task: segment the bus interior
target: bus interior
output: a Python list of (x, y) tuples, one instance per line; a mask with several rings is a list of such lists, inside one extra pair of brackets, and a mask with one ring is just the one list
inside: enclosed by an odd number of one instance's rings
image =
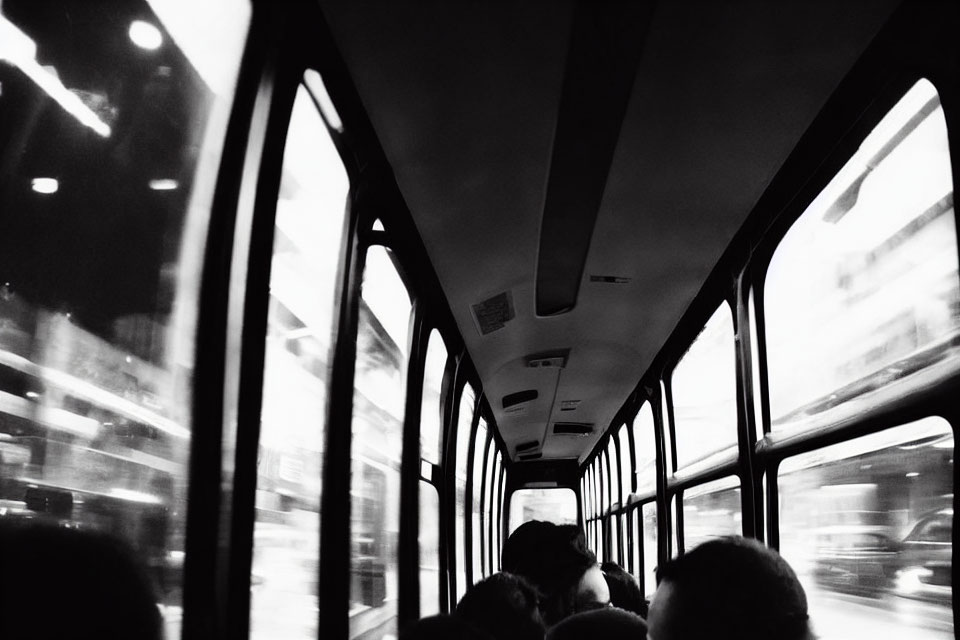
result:
[[(0, 5), (0, 524), (26, 522), (107, 533), (131, 548), (154, 582), (166, 637), (391, 640), (417, 618), (452, 611), (469, 586), (500, 570), (500, 551), (511, 532), (530, 519), (579, 525), (598, 560), (619, 563), (652, 597), (658, 566), (712, 538), (737, 534), (758, 539), (788, 559), (805, 587), (815, 632), (823, 640), (953, 639), (954, 425), (960, 424), (960, 258), (953, 190), (960, 168), (960, 4), (944, 0), (734, 0), (383, 1), (379, 0), (1, 0)], [(11, 615), (0, 596), (0, 630)]]

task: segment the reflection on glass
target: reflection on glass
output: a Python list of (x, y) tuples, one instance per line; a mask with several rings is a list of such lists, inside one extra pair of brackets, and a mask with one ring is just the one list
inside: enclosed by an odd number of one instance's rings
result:
[(607, 457), (610, 468), (611, 495), (610, 506), (622, 504), (620, 481), (620, 471), (617, 451), (614, 437), (611, 437), (608, 442), (607, 451)]
[(454, 598), (459, 599), (466, 591), (466, 567), (467, 561), (464, 528), (466, 504), (470, 501), (466, 491), (466, 484), (469, 461), (469, 448), (475, 395), (473, 389), (470, 385), (465, 385), (461, 394), (457, 424), (456, 444), (455, 497), (456, 508), (455, 537), (457, 590)]
[[(63, 526), (100, 530), (127, 539), (155, 581), (168, 637), (179, 637), (184, 536), (192, 410), (191, 390), (200, 271), (213, 188), (251, 8), (247, 2), (212, 2), (202, 8), (131, 0), (123, 3), (75, 2), (66, 7), (40, 0), (4, 0), (0, 5), (0, 212), (0, 518), (45, 520)], [(130, 38), (133, 23), (140, 22), (155, 35), (150, 51)], [(219, 45), (199, 53), (197, 36), (205, 31)]]
[(683, 516), (684, 550), (689, 551), (707, 540), (725, 536), (742, 535), (741, 491), (738, 478), (726, 478), (706, 483), (684, 491), (682, 500)]
[(858, 410), (882, 400), (903, 395), (957, 371), (960, 318), (960, 293), (951, 165), (945, 120), (935, 88), (923, 79), (902, 98), (864, 141), (855, 154), (791, 228), (775, 252), (768, 271), (764, 293), (772, 429), (801, 428), (821, 423), (830, 413)]
[(314, 638), (317, 624), (320, 485), (330, 347), (340, 240), (349, 183), (345, 169), (307, 90), (301, 85), (293, 107), (285, 151), (274, 239), (258, 464), (251, 600), (251, 638)]
[(419, 530), (418, 534), (419, 548), (420, 614), (422, 618), (440, 612), (439, 522), (439, 500), (436, 488), (428, 482), (419, 481)]
[(656, 438), (653, 414), (650, 402), (645, 402), (638, 413), (633, 423), (636, 460), (637, 495), (648, 495), (656, 492)]
[(781, 552), (797, 572), (807, 593), (811, 618), (818, 636), (824, 640), (864, 640), (882, 637), (939, 640), (953, 637), (951, 573), (952, 569), (953, 477), (954, 441), (950, 424), (937, 416), (807, 453), (783, 462), (779, 474)]
[(672, 376), (672, 388), (678, 469), (707, 456), (735, 445), (737, 439), (736, 378), (734, 334), (732, 313), (728, 304), (723, 303), (708, 321), (702, 331), (677, 365)]
[(425, 362), (421, 409), (420, 441), (421, 445), (421, 457), (434, 464), (439, 464), (441, 457), (441, 415), (440, 396), (443, 377), (447, 356), (446, 348), (438, 331), (434, 328), (431, 332)]
[(577, 524), (576, 496), (572, 490), (563, 488), (561, 489), (521, 489), (512, 493), (511, 497), (509, 517), (509, 532), (511, 533), (523, 523), (533, 520), (549, 521), (558, 524)]
[(484, 574), (482, 542), (485, 540), (483, 528), (484, 519), (482, 507), (483, 473), (483, 458), (485, 445), (487, 437), (487, 428), (485, 420), (480, 416), (474, 442), (473, 478), (472, 531), (472, 540), (473, 576), (474, 582), (478, 582)]
[(657, 541), (658, 537), (657, 520), (657, 509), (655, 501), (643, 504), (640, 511), (642, 524), (643, 548), (643, 583), (644, 595), (648, 597), (656, 590), (656, 570), (658, 563)]
[(377, 639), (396, 634), (397, 576), (397, 540), (399, 529), (399, 494), (403, 415), (408, 342), (407, 331), (411, 309), (408, 293), (391, 259), (390, 251), (380, 246), (368, 248), (359, 311), (351, 451), (351, 538), (350, 635)]

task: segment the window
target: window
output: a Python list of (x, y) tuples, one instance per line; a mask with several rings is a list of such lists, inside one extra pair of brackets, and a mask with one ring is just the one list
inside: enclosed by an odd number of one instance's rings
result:
[(950, 423), (939, 417), (929, 418), (785, 459), (778, 474), (780, 502), (780, 551), (795, 569), (806, 591), (816, 632), (823, 640), (899, 637), (923, 640), (953, 636), (951, 573), (952, 549), (954, 440)]
[(126, 540), (159, 585), (158, 600), (168, 634), (179, 635), (188, 486), (188, 461), (193, 433), (191, 396), (196, 318), (208, 220), (238, 68), (251, 14), (249, 2), (220, 2), (188, 7), (190, 20), (185, 22), (184, 5), (132, 1), (121, 3), (79, 2), (67, 8), (25, 0), (5, 0), (0, 7), (0, 146), (4, 154), (0, 192), (0, 399), (3, 409), (0, 436), (0, 518), (53, 520), (67, 526), (104, 531)]
[(671, 378), (676, 440), (675, 445), (678, 469), (736, 445), (737, 437), (736, 376), (733, 318), (729, 305), (723, 303), (708, 321), (704, 328), (675, 368)]
[(485, 448), (487, 441), (487, 428), (485, 420), (480, 416), (474, 442), (474, 457), (472, 479), (473, 479), (472, 530), (472, 548), (473, 578), (475, 582), (479, 581), (485, 574), (484, 570), (483, 555), (484, 528), (483, 495), (484, 466), (483, 465)]
[(718, 537), (742, 534), (742, 516), (741, 491), (738, 478), (732, 477), (702, 484), (684, 491), (682, 500), (683, 512), (684, 551), (689, 551), (705, 541)]
[[(408, 340), (407, 336), (411, 307), (409, 295), (393, 263), (391, 251), (379, 245), (368, 248), (359, 310), (351, 450), (351, 581), (350, 590), (351, 612), (351, 638), (365, 631), (364, 624), (372, 617), (366, 612), (378, 609), (387, 612), (395, 610), (397, 594), (397, 541), (399, 529), (399, 492)], [(395, 622), (389, 622), (375, 633), (378, 638), (396, 634)]]
[(503, 466), (501, 454), (498, 451), (497, 460), (497, 465), (498, 469), (497, 482), (496, 526), (496, 549), (495, 568), (498, 572), (501, 567), (500, 560), (502, 555), (504, 520), (505, 516), (503, 508), (504, 506), (504, 500), (505, 470)]
[(439, 533), (440, 529), (439, 514), (439, 499), (437, 489), (427, 481), (419, 481), (419, 521), (418, 544), (419, 549), (420, 615), (427, 616), (440, 613), (440, 586)]
[(470, 385), (465, 385), (461, 393), (457, 426), (456, 447), (455, 494), (456, 509), (455, 532), (456, 565), (455, 570), (457, 578), (457, 591), (453, 598), (458, 599), (465, 593), (467, 585), (467, 578), (468, 550), (466, 545), (464, 525), (467, 511), (471, 501), (471, 496), (467, 495), (466, 486), (469, 463), (469, 448), (474, 410), (475, 395), (473, 389)]
[(483, 491), (484, 492), (482, 510), (485, 525), (483, 530), (485, 534), (484, 552), (486, 575), (493, 573), (493, 537), (494, 533), (493, 514), (493, 493), (494, 485), (492, 480), (494, 470), (495, 444), (490, 433), (487, 441), (484, 468), (485, 469)]
[(658, 565), (658, 551), (657, 542), (658, 538), (657, 507), (655, 502), (649, 502), (642, 505), (640, 512), (642, 526), (643, 546), (643, 593), (648, 597), (656, 590), (656, 576), (655, 572)]
[(637, 494), (642, 496), (655, 494), (656, 490), (656, 437), (653, 413), (650, 403), (646, 401), (638, 412), (633, 424), (636, 461)]
[(318, 596), (319, 513), (327, 391), (339, 250), (349, 179), (323, 122), (306, 88), (301, 85), (293, 106), (285, 150), (275, 224), (258, 462), (250, 621), (252, 638), (311, 637), (316, 636)]
[(609, 469), (611, 488), (611, 495), (610, 504), (619, 506), (622, 502), (620, 480), (620, 470), (618, 452), (616, 446), (615, 435), (611, 435), (607, 445), (607, 460), (609, 465)]
[(511, 494), (509, 517), (509, 532), (511, 533), (523, 523), (533, 520), (549, 521), (558, 524), (576, 524), (576, 495), (569, 489), (520, 489)]
[(422, 458), (434, 464), (440, 464), (441, 458), (442, 433), (441, 406), (441, 389), (447, 358), (447, 351), (438, 330), (434, 329), (430, 335), (424, 367), (424, 375), (422, 392), (420, 438)]
[(866, 138), (858, 150), (788, 231), (773, 256), (766, 277), (764, 304), (769, 382), (769, 403), (773, 430), (809, 428), (925, 387), (959, 369), (957, 338), (960, 327), (960, 295), (951, 162), (945, 120), (936, 90), (927, 80), (921, 80), (899, 101)]
[(497, 481), (499, 477), (499, 453), (496, 449), (496, 442), (491, 442), (490, 452), (491, 458), (489, 481), (489, 503), (487, 509), (490, 520), (489, 533), (490, 543), (489, 558), (491, 575), (499, 570), (499, 534), (498, 530), (499, 524)]
[(422, 473), (419, 491), (419, 524), (420, 608), (421, 617), (439, 613), (440, 574), (439, 563), (440, 521), (438, 489), (432, 484), (434, 469), (438, 469), (442, 458), (442, 441), (443, 431), (441, 391), (447, 358), (446, 349), (439, 331), (435, 329), (430, 332), (424, 364), (424, 373), (421, 398), (420, 439), (421, 468), (429, 473)]
[(619, 431), (619, 444), (621, 471), (622, 503), (625, 505), (629, 496), (633, 491), (633, 460), (629, 443), (629, 425), (623, 425)]

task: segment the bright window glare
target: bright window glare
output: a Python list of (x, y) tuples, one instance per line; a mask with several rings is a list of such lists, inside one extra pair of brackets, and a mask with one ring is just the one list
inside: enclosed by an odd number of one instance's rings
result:
[(52, 194), (57, 192), (59, 187), (58, 179), (52, 178), (34, 178), (31, 182), (31, 187), (33, 191), (42, 194)]
[(409, 314), (397, 313), (398, 309), (409, 309), (411, 305), (409, 295), (393, 263), (388, 250), (375, 246), (368, 250), (362, 292), (363, 299), (383, 325), (388, 334), (401, 349), (406, 351), (408, 340)]

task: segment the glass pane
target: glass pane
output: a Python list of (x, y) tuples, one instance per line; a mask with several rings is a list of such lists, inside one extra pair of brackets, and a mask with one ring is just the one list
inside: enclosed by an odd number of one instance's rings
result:
[(684, 550), (688, 552), (703, 542), (718, 537), (734, 535), (742, 535), (741, 491), (738, 478), (725, 478), (685, 490), (682, 498), (683, 512)]
[(631, 561), (630, 572), (639, 579), (642, 574), (642, 556), (643, 552), (642, 525), (642, 515), (640, 509), (635, 509), (630, 512), (629, 517), (631, 527), (630, 534), (631, 546), (630, 555)]
[(432, 484), (422, 481), (419, 484), (419, 538), (420, 598), (420, 615), (423, 617), (440, 613), (439, 523), (439, 500), (436, 488)]
[(610, 468), (611, 496), (611, 505), (618, 505), (622, 503), (620, 481), (620, 472), (618, 456), (614, 437), (611, 437), (608, 443), (607, 450), (607, 457)]
[(641, 495), (648, 495), (656, 492), (656, 438), (654, 420), (652, 408), (649, 402), (645, 402), (638, 412), (633, 424), (636, 459), (637, 476), (637, 493)]
[(498, 497), (497, 481), (499, 477), (499, 453), (495, 451), (495, 444), (491, 442), (491, 454), (492, 458), (490, 474), (489, 503), (488, 512), (490, 515), (490, 539), (491, 543), (490, 558), (490, 571), (493, 573), (499, 570), (500, 559), (499, 550), (499, 528)]
[(629, 543), (628, 526), (628, 521), (629, 519), (626, 514), (620, 514), (618, 518), (620, 525), (620, 553), (618, 562), (625, 570), (628, 566)]
[(249, 2), (210, 2), (203, 6), (131, 0), (123, 3), (75, 2), (67, 6), (35, 0), (6, 0), (0, 4), (0, 122), (0, 358), (0, 518), (41, 520), (114, 534), (128, 541), (155, 581), (167, 637), (179, 637), (189, 452), (191, 444), (192, 386), (196, 317), (208, 219), (236, 78), (250, 16)]
[(781, 553), (793, 566), (804, 585), (816, 634), (824, 640), (864, 640), (883, 637), (927, 640), (953, 638), (951, 574), (952, 570), (953, 476), (954, 440), (950, 424), (937, 416), (807, 453), (783, 462), (779, 474)]
[(478, 422), (478, 426), (474, 443), (473, 490), (472, 521), (473, 525), (472, 534), (472, 548), (473, 576), (474, 582), (478, 582), (483, 575), (482, 558), (482, 543), (484, 539), (481, 495), (483, 483), (483, 455), (487, 434), (486, 421), (481, 417)]
[(455, 500), (456, 506), (455, 534), (457, 591), (453, 599), (458, 600), (466, 592), (466, 569), (468, 561), (464, 530), (465, 515), (469, 497), (466, 492), (466, 484), (469, 461), (469, 448), (473, 415), (474, 399), (474, 391), (470, 385), (464, 385), (459, 404), (459, 414), (457, 423), (455, 488), (456, 492)]
[(958, 268), (958, 253), (954, 215), (952, 173), (945, 120), (935, 88), (924, 79), (916, 84), (865, 139), (856, 153), (791, 228), (772, 257), (764, 290), (772, 429), (810, 427), (837, 413), (852, 413), (880, 402), (905, 395), (957, 371), (960, 366)]
[(729, 305), (723, 303), (708, 321), (703, 330), (677, 365), (672, 376), (672, 395), (674, 412), (678, 469), (737, 444), (736, 373), (733, 320)]
[(505, 514), (503, 510), (504, 498), (504, 477), (505, 473), (503, 468), (500, 454), (498, 453), (497, 462), (498, 460), (497, 493), (496, 516), (495, 522), (496, 530), (496, 554), (494, 566), (498, 572), (500, 569), (500, 560), (502, 556), (502, 534)]
[(274, 240), (257, 476), (256, 511), (251, 596), (251, 636), (267, 638), (311, 638), (316, 635), (318, 600), (319, 513), (325, 420), (326, 397), (336, 278), (344, 212), (349, 182), (340, 158), (306, 89), (301, 86), (293, 106), (284, 158)]
[(622, 493), (624, 505), (629, 495), (633, 492), (633, 463), (629, 443), (629, 425), (625, 425), (619, 430), (619, 435)]
[(605, 452), (601, 452), (598, 457), (599, 462), (598, 473), (598, 480), (600, 495), (600, 514), (605, 515), (609, 507), (609, 485), (607, 481), (607, 477), (605, 456)]
[(486, 452), (485, 470), (483, 492), (484, 492), (482, 505), (484, 522), (484, 545), (485, 569), (487, 576), (493, 572), (493, 536), (494, 532), (493, 517), (493, 490), (494, 486), (492, 480), (494, 470), (495, 446), (491, 438), (485, 448)]
[(392, 262), (389, 250), (379, 246), (368, 248), (359, 312), (351, 452), (351, 544), (350, 627), (351, 638), (371, 631), (376, 639), (396, 634), (397, 562), (397, 538), (399, 530), (399, 508), (400, 468), (408, 343), (407, 332), (411, 308), (407, 291)]
[(447, 352), (442, 339), (438, 331), (434, 329), (431, 333), (425, 363), (421, 410), (420, 440), (421, 446), (421, 457), (434, 464), (440, 464), (441, 456), (441, 408), (440, 398), (443, 376), (447, 358)]
[(671, 497), (670, 508), (672, 517), (669, 530), (671, 535), (670, 548), (670, 553), (671, 557), (677, 557), (679, 554), (679, 538), (678, 531), (679, 521), (678, 516), (679, 512), (677, 495)]
[(643, 547), (643, 583), (645, 596), (649, 597), (656, 590), (656, 568), (658, 564), (658, 557), (657, 542), (658, 538), (657, 519), (657, 508), (655, 502), (647, 502), (641, 508)]
[(560, 489), (521, 489), (512, 493), (511, 498), (509, 517), (509, 532), (511, 533), (522, 524), (531, 520), (549, 521), (558, 524), (577, 524), (576, 497), (573, 491), (565, 488)]

